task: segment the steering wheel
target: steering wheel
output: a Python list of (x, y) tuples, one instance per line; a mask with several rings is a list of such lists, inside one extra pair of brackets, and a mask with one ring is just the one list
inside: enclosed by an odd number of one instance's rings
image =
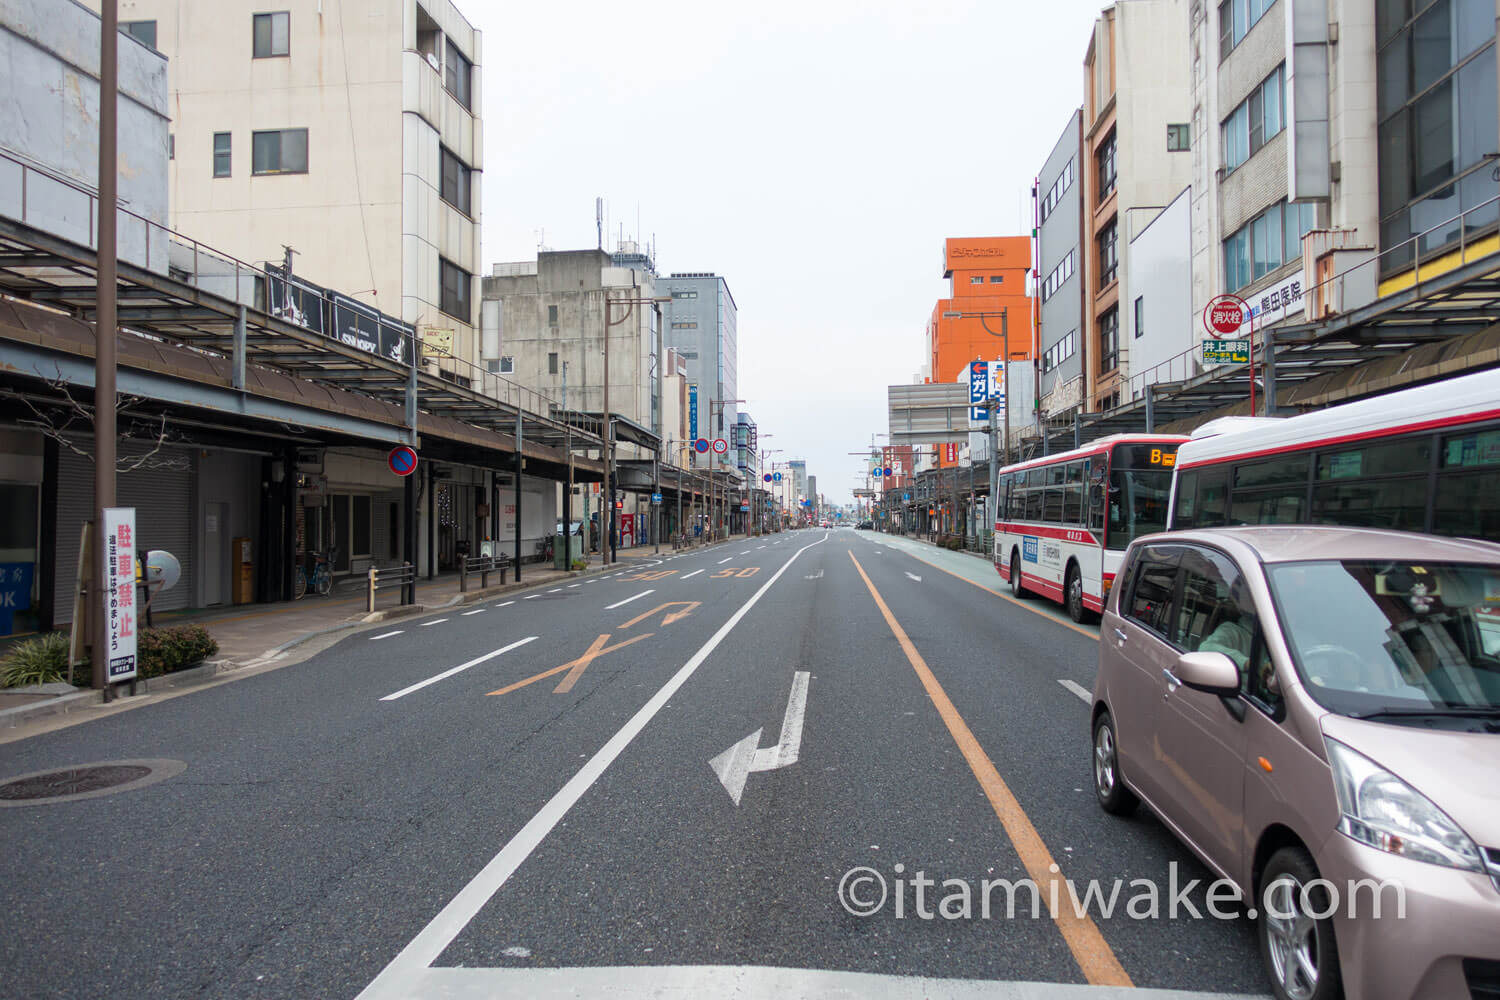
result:
[[(1301, 662), (1311, 679), (1321, 686), (1363, 691), (1376, 690), (1367, 684), (1378, 676), (1363, 659), (1353, 651), (1335, 644), (1323, 643), (1301, 650)], [(1389, 690), (1390, 684), (1381, 685), (1381, 690)]]

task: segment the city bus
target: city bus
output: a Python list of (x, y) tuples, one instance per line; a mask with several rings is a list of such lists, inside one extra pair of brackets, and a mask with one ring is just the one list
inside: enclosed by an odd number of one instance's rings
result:
[(1227, 429), (1217, 420), (1199, 429), (1178, 451), (1169, 527), (1176, 529), (1249, 524), (1333, 524), (1374, 527), (1500, 541), (1500, 370), (1489, 370), (1286, 418), (1227, 418)]
[(1071, 618), (1080, 622), (1101, 611), (1125, 548), (1137, 536), (1165, 529), (1176, 452), (1186, 436), (1133, 434), (1106, 437), (1081, 448), (1004, 467), (997, 474), (997, 505), (993, 557), (997, 569), (1017, 598), (1034, 592), (1063, 604)]

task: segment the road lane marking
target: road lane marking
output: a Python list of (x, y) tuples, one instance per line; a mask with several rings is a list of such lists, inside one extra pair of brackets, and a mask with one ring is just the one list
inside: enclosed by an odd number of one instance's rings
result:
[(424, 622), (418, 624), (422, 627), (443, 623), (449, 620), (447, 617)]
[(798, 670), (795, 674), (778, 744), (768, 748), (759, 748), (763, 726), (709, 761), (709, 765), (717, 775), (737, 807), (750, 773), (777, 769), (795, 764), (799, 759), (810, 673)]
[(488, 653), (386, 696), (379, 700), (384, 701), (393, 701), (478, 665), (512, 650), (525, 645), (535, 640), (538, 636), (530, 636)]
[(717, 564), (722, 565), (730, 561), (734, 557), (732, 556), (719, 561)]
[(581, 584), (576, 583), (574, 584), (568, 585), (568, 589), (578, 588)]
[(675, 601), (664, 603), (649, 611), (641, 614), (617, 627), (621, 630), (630, 628), (658, 613), (674, 607), (679, 607), (685, 610), (665, 613), (662, 623), (664, 627), (690, 615), (696, 609), (701, 606), (701, 602), (693, 601)]
[(483, 608), (480, 608), (474, 610), (462, 613), (461, 616), (469, 616), (481, 613), (487, 609)]
[(536, 599), (539, 595), (532, 594), (534, 595), (528, 595), (524, 597), (523, 596), (523, 600), (527, 600)]
[(556, 593), (560, 592), (562, 588), (553, 588), (546, 592), (549, 593)]
[(798, 549), (699, 649), (690, 659), (616, 732), (405, 947), (358, 996), (357, 1000), (372, 1000), (413, 995), (430, 967), (574, 806), (680, 689), (801, 554), (825, 538)]
[(922, 577), (918, 575), (909, 572), (905, 572), (906, 576), (914, 581), (919, 583), (922, 581)]
[(512, 605), (516, 602), (512, 600), (513, 601), (508, 601), (492, 606), (495, 608), (503, 608)]
[(599, 656), (623, 648), (643, 639), (651, 637), (655, 633), (645, 633), (621, 642), (613, 646), (603, 645), (610, 639), (608, 634), (598, 636), (583, 655), (573, 660), (501, 688), (494, 691), (488, 692), (486, 696), (500, 696), (568, 670), (567, 675), (554, 690), (554, 694), (562, 694), (570, 691), (584, 671)]
[(1058, 682), (1063, 687), (1077, 696), (1087, 704), (1092, 704), (1093, 700), (1092, 693), (1081, 685), (1069, 679), (1059, 679)]
[(751, 554), (751, 550), (744, 550), (744, 551), (740, 553), (740, 555), (744, 555)]
[(605, 610), (613, 610), (655, 592), (653, 589), (648, 589), (631, 597), (615, 603), (606, 607)]
[(374, 641), (392, 637), (401, 634), (405, 631), (399, 629), (377, 636), (371, 637), (370, 641)]
[[(973, 772), (1034, 884), (1048, 887), (1047, 899), (1070, 900), (1064, 876), (1037, 830), (858, 561), (852, 552), (848, 553), (885, 620)], [(1133, 983), (1091, 918), (1069, 905), (1059, 905), (1052, 917), (1089, 984), (1131, 987)]]
[(704, 572), (703, 568), (694, 571), (683, 576), (681, 579), (685, 580), (692, 577)]

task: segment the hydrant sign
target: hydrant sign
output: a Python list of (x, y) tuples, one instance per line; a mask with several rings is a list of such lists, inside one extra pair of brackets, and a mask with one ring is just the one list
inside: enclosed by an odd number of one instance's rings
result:
[(1250, 316), (1250, 309), (1243, 299), (1230, 295), (1220, 295), (1211, 300), (1205, 309), (1203, 318), (1206, 330), (1211, 335), (1229, 336), (1237, 333)]
[(106, 679), (109, 684), (129, 680), (137, 676), (137, 628), (134, 541), (135, 513), (133, 508), (108, 508), (104, 510), (102, 540), (105, 557), (103, 591), (105, 605), (107, 645), (106, 656)]

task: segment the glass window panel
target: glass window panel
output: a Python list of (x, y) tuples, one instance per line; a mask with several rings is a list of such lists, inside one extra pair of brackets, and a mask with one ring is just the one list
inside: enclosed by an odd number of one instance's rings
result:
[(1248, 0), (1233, 0), (1234, 12), (1233, 35), (1233, 41), (1236, 46), (1244, 38), (1249, 26), (1249, 13)]
[(1282, 244), (1283, 260), (1288, 261), (1296, 259), (1301, 256), (1300, 231), (1301, 206), (1295, 205), (1287, 205), (1285, 222), (1282, 228)]
[(1383, 44), (1394, 36), (1410, 17), (1410, 8), (1411, 0), (1376, 0), (1377, 36), (1378, 44)]
[(1263, 91), (1258, 87), (1249, 97), (1247, 101), (1248, 115), (1248, 150), (1251, 155), (1262, 146), (1266, 135), (1264, 125)]
[(1064, 488), (1062, 492), (1063, 499), (1062, 522), (1070, 524), (1081, 524), (1083, 519), (1083, 485), (1079, 484), (1071, 484)]
[[(1412, 93), (1420, 93), (1443, 77), (1452, 66), (1452, 42), (1450, 33), (1449, 0), (1439, 0), (1416, 19), (1411, 32)], [(1489, 33), (1494, 36), (1493, 24)]]
[(1316, 463), (1316, 479), (1321, 480), (1350, 479), (1377, 476), (1425, 474), (1429, 468), (1432, 451), (1431, 438), (1425, 436), (1319, 454)]
[(1227, 524), (1227, 476), (1224, 470), (1208, 470), (1203, 473), (1197, 496), (1196, 527), (1213, 527)]
[(271, 48), (272, 54), (280, 56), (289, 54), (289, 13), (277, 13), (271, 15)]
[(1461, 220), (1457, 185), (1449, 185), (1412, 206), (1411, 212), (1412, 224), (1418, 235), (1417, 248), (1424, 256), (1458, 239)]
[(1441, 465), (1443, 469), (1468, 469), (1500, 466), (1500, 429), (1471, 432), (1447, 436), (1442, 441)]
[(1478, 538), (1500, 542), (1500, 509), (1494, 502), (1494, 498), (1500, 495), (1500, 469), (1491, 469), (1486, 471), (1462, 474), (1444, 474), (1439, 476), (1433, 498), (1433, 533)]
[(281, 171), (286, 172), (306, 172), (308, 168), (308, 134), (306, 129), (292, 129), (281, 132)]
[(1170, 622), (1169, 616), (1176, 579), (1177, 570), (1174, 565), (1143, 561), (1138, 572), (1132, 592), (1127, 616), (1142, 625), (1165, 636)]
[(1265, 82), (1263, 102), (1265, 118), (1264, 136), (1267, 140), (1282, 131), (1284, 116), (1284, 99), (1282, 89), (1282, 79), (1283, 69), (1279, 67)]
[(1291, 259), (1284, 252), (1282, 233), (1283, 229), (1283, 205), (1277, 205), (1265, 213), (1266, 254), (1268, 261), (1268, 269), (1273, 270), (1280, 266), (1285, 259)]
[(1454, 27), (1455, 61), (1459, 61), (1495, 37), (1496, 10), (1492, 0), (1452, 0), (1452, 19)]
[(270, 15), (264, 14), (253, 15), (253, 57), (258, 58), (270, 57), (272, 49), (271, 37), (272, 33)]
[[(1383, 217), (1388, 216), (1405, 205), (1413, 193), (1409, 131), (1409, 112), (1403, 110), (1379, 126), (1379, 154), (1380, 210)], [(1391, 245), (1382, 239), (1382, 247)]]
[(1026, 507), (1026, 512), (1025, 516), (1027, 520), (1041, 521), (1043, 513), (1043, 503), (1045, 490), (1041, 488), (1030, 488), (1025, 495)]
[(1419, 477), (1372, 482), (1356, 479), (1317, 485), (1314, 492), (1313, 520), (1318, 523), (1385, 528), (1394, 530), (1425, 531), (1427, 500), (1427, 478), (1425, 474)]
[(252, 169), (254, 173), (272, 172), (277, 169), (277, 164), (279, 160), (279, 134), (274, 132), (257, 132), (252, 135)]
[(1459, 184), (1461, 205), (1465, 213), (1464, 225), (1471, 233), (1494, 225), (1500, 221), (1500, 203), (1495, 200), (1500, 194), (1500, 184), (1496, 181), (1494, 173), (1487, 165), (1468, 174)]
[(1454, 92), (1458, 103), (1456, 129), (1459, 146), (1455, 170), (1461, 172), (1478, 163), (1486, 155), (1500, 150), (1500, 109), (1497, 105), (1496, 50), (1492, 45), (1487, 51), (1477, 56), (1458, 73), (1458, 85)]
[(1236, 490), (1286, 483), (1303, 483), (1308, 477), (1308, 456), (1304, 454), (1272, 459), (1264, 461), (1241, 464), (1234, 469), (1234, 485)]
[(1381, 251), (1380, 262), (1382, 273), (1387, 273), (1410, 265), (1414, 257), (1414, 246), (1409, 240), (1411, 236), (1410, 217), (1409, 211), (1403, 210), (1396, 215), (1382, 222), (1380, 240)]
[(1177, 474), (1170, 527), (1174, 529), (1189, 528), (1193, 526), (1199, 474), (1196, 470)]
[(1253, 280), (1263, 277), (1270, 269), (1267, 241), (1267, 215), (1262, 215), (1254, 220), (1250, 226), (1253, 258)]
[(1408, 46), (1404, 38), (1384, 48), (1378, 55), (1378, 113), (1382, 118), (1398, 110), (1410, 97), (1409, 78)]
[(1242, 690), (1258, 664), (1261, 646), (1257, 620), (1239, 571), (1230, 560), (1219, 554), (1190, 548), (1184, 555), (1182, 562), (1182, 590), (1172, 639), (1186, 651), (1209, 651), (1222, 652), (1233, 660), (1240, 672)]
[(1288, 524), (1305, 523), (1306, 489), (1299, 484), (1266, 490), (1243, 491), (1237, 486), (1234, 493), (1230, 520), (1231, 524)]
[(1414, 185), (1417, 192), (1427, 191), (1454, 177), (1456, 142), (1454, 131), (1453, 82), (1448, 80), (1412, 106), (1412, 142), (1414, 162)]

